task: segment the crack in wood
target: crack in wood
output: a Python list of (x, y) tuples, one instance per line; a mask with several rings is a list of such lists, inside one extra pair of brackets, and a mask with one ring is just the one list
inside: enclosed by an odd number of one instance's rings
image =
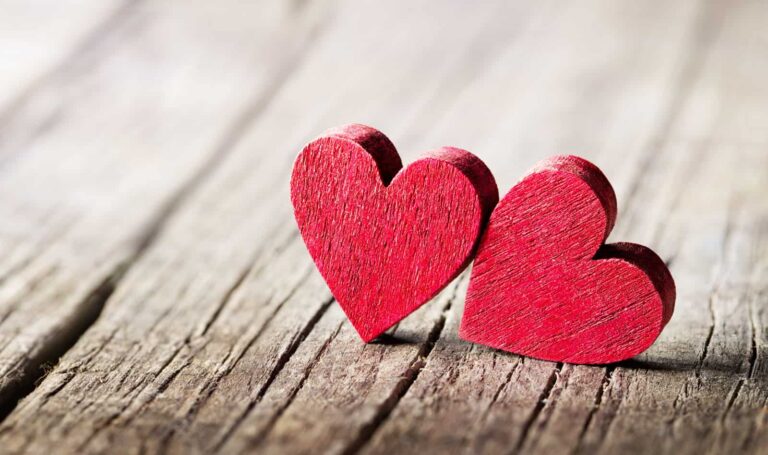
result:
[(746, 379), (750, 380), (754, 378), (754, 374), (756, 366), (758, 354), (758, 344), (757, 340), (759, 332), (757, 327), (754, 302), (756, 298), (753, 297), (748, 299), (748, 310), (751, 333), (751, 349), (750, 356), (748, 360), (748, 369)]
[(616, 417), (619, 411), (619, 408), (622, 404), (624, 400), (624, 396), (620, 396), (616, 405), (616, 410), (608, 414), (607, 422), (604, 427), (604, 431), (601, 432), (598, 440), (594, 448), (593, 453), (598, 453), (600, 448), (602, 448), (610, 433), (611, 429), (616, 421)]
[(714, 308), (714, 300), (716, 299), (718, 290), (716, 288), (710, 295), (708, 301), (708, 309), (710, 317), (710, 324), (707, 335), (704, 341), (702, 352), (698, 359), (692, 376), (686, 380), (672, 403), (674, 414), (666, 423), (673, 436), (676, 434), (676, 428), (681, 416), (683, 412), (683, 405), (687, 402), (691, 395), (694, 381), (701, 386), (701, 372), (709, 351), (716, 325), (716, 314)]
[[(483, 412), (479, 420), (479, 426), (486, 422), (494, 405), (495, 405), (504, 389), (509, 385), (513, 377), (515, 372), (517, 372), (522, 362), (521, 358), (517, 356), (515, 364), (512, 367), (509, 372), (505, 377), (504, 380), (494, 393), (490, 402), (486, 409)], [(495, 367), (495, 356), (494, 359), (494, 363), (493, 367)]]
[(125, 272), (127, 264), (123, 264), (114, 272), (106, 277), (89, 295), (80, 307), (80, 311), (74, 316), (69, 324), (64, 324), (65, 329), (58, 332), (56, 338), (46, 345), (42, 346), (34, 355), (29, 357), (24, 365), (20, 365), (20, 370), (13, 378), (6, 378), (7, 383), (0, 393), (0, 423), (8, 416), (22, 399), (31, 393), (50, 370), (48, 366), (56, 364), (61, 357), (67, 351), (78, 341), (80, 337), (96, 320), (100, 314), (105, 302), (114, 291), (116, 284)]
[(111, 342), (116, 332), (112, 330), (98, 345), (93, 351), (83, 356), (83, 358), (76, 364), (69, 368), (58, 370), (57, 375), (64, 376), (63, 380), (49, 391), (43, 395), (42, 400), (46, 401), (58, 394), (62, 389), (68, 385), (70, 381), (74, 378), (79, 370), (85, 365), (90, 363), (98, 354), (102, 352), (105, 347)]
[[(687, 402), (691, 395), (692, 386), (694, 381), (701, 386), (701, 375), (704, 364), (709, 354), (709, 351), (717, 324), (717, 314), (715, 310), (715, 302), (719, 297), (723, 283), (722, 270), (718, 270), (709, 296), (707, 305), (710, 322), (707, 334), (705, 338), (701, 354), (698, 359), (692, 376), (687, 379), (673, 402), (674, 415), (667, 421), (667, 425), (670, 429), (672, 435), (675, 435), (677, 426), (683, 411), (682, 406)], [(732, 238), (734, 228), (731, 221), (733, 213), (733, 204), (729, 204), (728, 211), (728, 220), (723, 231), (721, 251), (720, 256), (722, 261), (726, 257)], [(735, 395), (731, 398), (735, 399)]]
[[(254, 400), (252, 400), (244, 411), (236, 420), (232, 426), (212, 445), (211, 452), (219, 451), (256, 405), (264, 396), (269, 388), (302, 342), (308, 335), (334, 300), (330, 299), (310, 322), (291, 346), (280, 358), (276, 367), (272, 371), (269, 378), (259, 390)], [(292, 390), (285, 402), (270, 419), (263, 429), (251, 440), (251, 445), (255, 446), (261, 443), (296, 397), (314, 368), (347, 321), (342, 321), (326, 340), (306, 368), (296, 388)]]
[[(219, 366), (219, 371), (201, 387), (202, 392), (192, 405), (180, 423), (172, 427), (162, 438), (159, 446), (163, 447), (169, 444), (173, 435), (189, 425), (194, 417), (203, 405), (215, 391), (215, 386), (234, 369), (249, 349), (256, 343), (284, 305), (289, 301), (312, 274), (312, 269), (308, 268), (306, 273), (302, 276), (290, 292), (282, 299), (278, 303), (259, 329), (246, 343), (244, 347), (231, 359), (232, 351), (228, 352), (224, 360)], [(298, 338), (293, 340), (286, 351), (287, 357), (278, 359), (276, 366), (270, 373), (264, 388), (259, 392), (262, 397), (281, 370), (311, 330), (311, 328), (302, 336), (302, 331)], [(314, 327), (333, 301), (333, 299), (328, 299), (307, 325)], [(231, 298), (234, 291), (228, 294), (227, 299)], [(253, 264), (246, 268), (252, 270)]]
[[(748, 301), (748, 307), (749, 319), (751, 330), (751, 344), (750, 355), (748, 359), (748, 367), (746, 377), (740, 378), (736, 389), (732, 397), (729, 401), (726, 410), (722, 415), (720, 425), (724, 424), (726, 419), (731, 412), (734, 404), (738, 398), (746, 382), (753, 379), (758, 357), (758, 345), (757, 341), (759, 332), (756, 321), (756, 309), (754, 305), (754, 300), (761, 300), (759, 291), (757, 295), (753, 295)], [(752, 441), (758, 429), (765, 419), (765, 415), (761, 416), (759, 412), (750, 423), (745, 437), (740, 447), (742, 451), (747, 452), (752, 444)], [(768, 407), (768, 398), (766, 398), (762, 404), (762, 408)]]
[(571, 454), (576, 454), (581, 453), (585, 441), (585, 437), (590, 425), (601, 406), (603, 397), (610, 386), (616, 366), (609, 366), (605, 368), (601, 384), (595, 396), (594, 404), (587, 417), (578, 436), (577, 442)]
[[(315, 42), (318, 34), (322, 29), (321, 24), (316, 24), (312, 29), (297, 52), (276, 70), (270, 81), (241, 112), (230, 125), (209, 157), (174, 192), (159, 209), (147, 225), (146, 230), (138, 237), (134, 248), (130, 255), (102, 280), (80, 306), (80, 310), (71, 315), (64, 324), (65, 329), (60, 331), (57, 337), (39, 350), (21, 369), (18, 376), (9, 380), (16, 382), (0, 392), (0, 424), (12, 412), (20, 401), (31, 393), (47, 374), (46, 365), (54, 365), (76, 343), (89, 327), (95, 323), (116, 287), (128, 271), (143, 255), (161, 234), (171, 218), (183, 204), (195, 194), (195, 189), (203, 185), (207, 178), (213, 175), (230, 154), (239, 139), (265, 110), (271, 101), (286, 83), (289, 75), (298, 67), (305, 57), (307, 49)], [(123, 15), (122, 9), (120, 13), (114, 16), (113, 21)], [(137, 0), (132, 6), (143, 0)]]
[[(221, 304), (217, 306), (194, 336), (204, 337), (219, 317), (226, 306), (230, 303), (236, 291), (242, 287), (249, 275), (257, 274), (265, 267), (269, 265), (268, 263), (257, 264), (264, 251), (260, 247), (252, 256), (247, 265), (240, 274), (227, 291), (221, 300)], [(312, 272), (312, 268), (308, 267), (306, 273), (300, 277), (297, 285), (293, 287), (286, 297), (280, 301), (263, 326), (266, 327), (271, 321), (280, 309), (296, 292), (302, 283), (308, 279)], [(279, 254), (299, 239), (299, 234), (298, 230), (291, 230), (285, 241), (280, 243), (274, 250), (275, 254)], [(275, 228), (269, 235), (271, 237), (279, 234), (283, 227), (278, 223)], [(261, 330), (257, 336), (261, 335)]]
[[(289, 344), (288, 348), (280, 356), (277, 360), (275, 366), (271, 371), (267, 379), (243, 412), (239, 415), (235, 421), (212, 446), (213, 451), (219, 450), (227, 441), (257, 404), (260, 402), (276, 379), (279, 374), (287, 364), (298, 349), (301, 344), (308, 336), (335, 300), (331, 297), (325, 301), (314, 315), (310, 319), (305, 326)], [(311, 363), (312, 367), (330, 343), (328, 339), (316, 356)], [(335, 337), (341, 329), (341, 324), (332, 335), (331, 338)], [(264, 323), (265, 328), (269, 323)]]
[(708, 309), (710, 320), (710, 324), (707, 335), (705, 339), (701, 355), (698, 361), (694, 374), (696, 380), (700, 383), (701, 381), (701, 372), (704, 364), (708, 356), (712, 340), (717, 323), (717, 319), (714, 306), (714, 302), (718, 297), (718, 292), (716, 289), (710, 296), (708, 300)]
[(531, 428), (546, 405), (551, 395), (559, 375), (565, 363), (558, 362), (549, 377), (533, 409), (524, 423), (522, 427), (521, 434), (514, 448), (510, 453), (513, 454), (519, 454), (521, 451), (530, 433)]
[(734, 403), (736, 402), (746, 382), (752, 379), (754, 375), (754, 371), (757, 358), (757, 332), (752, 301), (753, 301), (752, 295), (747, 300), (749, 320), (751, 331), (751, 340), (750, 353), (747, 359), (747, 370), (744, 377), (739, 378), (736, 386), (727, 401), (725, 409), (720, 418), (720, 424), (724, 423), (727, 417), (731, 414)]
[(254, 257), (248, 264), (239, 274), (224, 294), (219, 305), (217, 305), (212, 314), (208, 317), (194, 336), (199, 337), (205, 337), (214, 323), (219, 317), (224, 308), (228, 305), (234, 295), (242, 286), (249, 275), (253, 270), (256, 259)]
[[(165, 369), (169, 367), (182, 351), (186, 347), (190, 347), (190, 339), (186, 338), (161, 365), (155, 376), (144, 381), (140, 381), (135, 384), (125, 396), (127, 396), (135, 390), (139, 390), (136, 394), (97, 426), (90, 433), (79, 446), (77, 450), (82, 451), (104, 430), (110, 427), (112, 423), (122, 416), (125, 411), (129, 409), (142, 394), (146, 390), (151, 386), (154, 381), (161, 377)], [(163, 390), (178, 373), (190, 364), (186, 361), (183, 365), (175, 370), (157, 386), (158, 394)], [(147, 405), (145, 401), (141, 406)], [(129, 376), (125, 375), (123, 380)], [(127, 421), (131, 421), (128, 417)], [(151, 398), (146, 401), (151, 401)]]
[(357, 436), (341, 453), (345, 455), (350, 455), (360, 452), (373, 438), (376, 433), (390, 416), (411, 387), (416, 381), (426, 365), (430, 355), (439, 339), (446, 324), (448, 314), (456, 298), (460, 287), (457, 281), (453, 294), (448, 300), (438, 319), (411, 363), (389, 395), (377, 410), (372, 420), (361, 428)]

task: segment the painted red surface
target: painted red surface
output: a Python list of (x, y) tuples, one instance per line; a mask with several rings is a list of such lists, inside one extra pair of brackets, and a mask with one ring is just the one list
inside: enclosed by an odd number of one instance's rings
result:
[(655, 340), (672, 315), (675, 297), (674, 281), (663, 261), (647, 247), (626, 243), (603, 245), (616, 220), (616, 198), (610, 183), (596, 166), (578, 157), (553, 157), (542, 163), (511, 189), (494, 211), (480, 245), (473, 269), (459, 335), (466, 340), (519, 354), (547, 360), (587, 364), (603, 364), (630, 358), (646, 350)]
[(478, 158), (464, 150), (446, 147), (433, 151), (401, 171), (402, 164), (394, 146), (380, 131), (361, 125), (348, 125), (330, 131), (307, 145), (296, 160), (291, 181), (291, 196), (299, 229), (311, 255), (333, 294), (364, 341), (372, 340), (433, 297), (464, 269), (472, 259), (476, 245), (489, 216), (498, 199), (498, 191), (492, 174)]

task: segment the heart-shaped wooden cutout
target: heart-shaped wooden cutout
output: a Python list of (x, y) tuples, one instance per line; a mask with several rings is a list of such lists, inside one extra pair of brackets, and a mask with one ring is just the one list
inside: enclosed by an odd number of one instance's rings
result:
[(381, 132), (363, 125), (348, 125), (330, 131), (308, 144), (296, 159), (291, 180), (291, 197), (299, 229), (310, 253), (331, 291), (364, 341), (372, 340), (432, 298), (458, 275), (470, 262), (479, 238), (498, 197), (498, 191), (492, 174), (478, 158), (464, 150), (446, 147), (430, 152), (400, 172), (402, 164), (394, 146)]
[(630, 358), (646, 350), (656, 339), (672, 315), (675, 297), (674, 281), (665, 264), (654, 252), (643, 246), (625, 243), (603, 245), (614, 224), (616, 216), (616, 197), (608, 180), (596, 166), (576, 156), (553, 157), (539, 165), (510, 190), (495, 209), (479, 247), (473, 269), (459, 335), (467, 340), (511, 352), (545, 360), (587, 364), (604, 364)]

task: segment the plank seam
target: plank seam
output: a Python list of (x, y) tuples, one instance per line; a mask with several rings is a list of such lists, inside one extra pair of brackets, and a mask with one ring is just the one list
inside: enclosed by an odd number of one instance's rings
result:
[[(692, 394), (691, 390), (694, 380), (700, 387), (701, 383), (701, 372), (708, 356), (710, 347), (718, 321), (715, 309), (715, 300), (719, 297), (723, 283), (722, 271), (717, 271), (718, 274), (708, 299), (708, 310), (710, 318), (710, 322), (707, 335), (705, 339), (703, 348), (698, 360), (692, 376), (687, 379), (673, 403), (674, 414), (669, 420), (668, 424), (671, 429), (672, 435), (674, 435), (681, 416), (683, 406), (688, 400)], [(728, 221), (725, 225), (723, 236), (721, 251), (721, 261), (725, 260), (733, 232), (734, 227), (731, 221), (733, 209), (730, 205), (728, 211)]]
[[(213, 325), (218, 319), (225, 308), (231, 302), (234, 295), (244, 284), (249, 275), (258, 273), (264, 268), (268, 266), (266, 263), (257, 268), (258, 259), (264, 254), (263, 248), (259, 248), (252, 256), (248, 264), (225, 294), (221, 300), (221, 304), (217, 306), (203, 326), (199, 329), (195, 336), (202, 337), (206, 336)], [(311, 274), (312, 268), (308, 268), (306, 273), (300, 277), (297, 283), (282, 300), (278, 303), (273, 311), (268, 317), (263, 327), (267, 326), (286, 302), (298, 291), (299, 286), (307, 280)], [(300, 237), (298, 230), (293, 230), (287, 237), (286, 241), (279, 245), (274, 251), (278, 254), (287, 248)], [(270, 233), (270, 237), (276, 235), (280, 232), (281, 228), (279, 223), (276, 228)], [(257, 337), (261, 336), (261, 330), (256, 336)]]
[[(216, 385), (234, 369), (245, 354), (260, 338), (280, 310), (292, 297), (311, 275), (311, 268), (307, 273), (300, 279), (294, 288), (281, 300), (256, 333), (247, 342), (243, 349), (231, 359), (232, 351), (228, 353), (223, 363), (219, 365), (220, 370), (201, 388), (202, 395), (195, 401), (186, 414), (181, 424), (176, 425), (162, 438), (161, 447), (168, 443), (173, 435), (182, 429), (182, 425), (186, 427), (194, 416), (215, 391)], [(314, 326), (333, 300), (328, 299), (310, 322)], [(294, 340), (287, 351), (292, 355), (301, 343)], [(267, 383), (271, 384), (278, 373), (273, 370), (268, 378)], [(280, 367), (289, 361), (289, 357), (285, 359), (280, 358), (277, 363)], [(234, 289), (227, 298), (231, 298), (235, 291)], [(252, 270), (253, 264), (247, 269)], [(244, 275), (247, 276), (249, 272), (247, 270)], [(231, 364), (226, 365), (227, 361)]]
[(610, 386), (613, 376), (615, 370), (615, 366), (609, 366), (605, 369), (601, 384), (596, 394), (593, 406), (589, 413), (581, 430), (575, 447), (571, 454), (581, 453), (585, 441), (585, 437), (590, 425), (594, 418), (602, 403), (603, 397)]
[(723, 424), (728, 416), (731, 414), (733, 406), (739, 397), (745, 383), (753, 378), (757, 355), (757, 331), (753, 311), (752, 296), (750, 296), (747, 301), (749, 318), (751, 331), (751, 339), (750, 354), (747, 360), (748, 367), (745, 376), (740, 378), (739, 379), (733, 392), (727, 401), (725, 409), (721, 416), (720, 423)]
[(560, 373), (564, 365), (562, 362), (558, 362), (549, 377), (544, 388), (539, 396), (533, 409), (524, 423), (522, 429), (521, 434), (511, 453), (516, 454), (520, 453), (530, 433), (531, 428), (543, 410), (553, 391)]
[[(309, 334), (320, 319), (321, 315), (319, 311), (311, 323), (307, 325), (292, 345), (290, 350), (285, 353), (278, 361), (279, 367), (274, 369), (267, 381), (258, 392), (255, 400), (251, 401), (246, 409), (233, 424), (212, 447), (211, 452), (218, 452), (265, 394), (279, 373), (288, 362), (301, 343)], [(263, 440), (296, 397), (314, 368), (347, 321), (342, 321), (331, 335), (325, 341), (305, 370), (297, 386), (291, 393), (286, 401), (269, 421), (265, 427), (252, 441), (252, 445), (256, 446)], [(322, 311), (323, 314), (334, 300), (329, 298)]]
[(4, 421), (22, 399), (34, 391), (50, 370), (50, 365), (55, 365), (64, 353), (70, 349), (87, 329), (93, 324), (100, 314), (105, 302), (114, 291), (117, 282), (127, 268), (127, 263), (123, 263), (105, 278), (84, 300), (75, 316), (69, 324), (64, 323), (61, 331), (57, 332), (56, 336), (29, 358), (27, 363), (21, 366), (17, 376), (10, 378), (5, 390), (0, 394), (0, 424)]
[(445, 328), (448, 315), (453, 303), (457, 297), (460, 286), (457, 282), (451, 297), (446, 304), (425, 341), (420, 348), (413, 360), (389, 395), (378, 408), (372, 420), (363, 426), (354, 440), (342, 451), (342, 455), (350, 455), (360, 452), (373, 438), (376, 433), (390, 416), (411, 387), (416, 381), (426, 365), (430, 355)]
[[(95, 323), (109, 298), (130, 267), (138, 261), (160, 235), (171, 218), (183, 204), (195, 194), (195, 189), (201, 187), (208, 178), (213, 175), (235, 148), (234, 146), (256, 119), (260, 117), (275, 97), (287, 83), (289, 76), (303, 61), (308, 49), (317, 41), (316, 37), (321, 29), (320, 24), (316, 24), (303, 41), (302, 46), (275, 71), (273, 77), (246, 107), (237, 115), (209, 156), (186, 181), (181, 184), (178, 188), (158, 210), (156, 215), (148, 222), (145, 232), (139, 235), (133, 250), (89, 295), (81, 306), (84, 310), (73, 315), (55, 340), (42, 348), (23, 368), (16, 384), (0, 395), (0, 424), (4, 421), (22, 399), (31, 394), (49, 372), (43, 366), (56, 363), (68, 350), (72, 348), (89, 327)], [(125, 6), (132, 6), (143, 0)]]
[[(521, 358), (518, 356), (515, 363), (512, 367), (508, 374), (506, 375), (504, 380), (494, 393), (491, 400), (478, 421), (481, 425), (485, 423), (491, 411), (501, 395), (504, 389), (510, 384), (515, 372), (517, 372), (522, 362)], [(495, 358), (494, 363), (495, 365)]]
[[(119, 418), (126, 410), (130, 408), (139, 396), (152, 385), (153, 381), (161, 377), (166, 368), (168, 368), (178, 356), (185, 346), (189, 347), (189, 339), (186, 339), (169, 357), (161, 366), (154, 378), (142, 383), (141, 381), (131, 388), (129, 394), (141, 387), (137, 394), (126, 403), (118, 410), (100, 423), (78, 447), (78, 451), (84, 451), (88, 444), (93, 440), (105, 429), (109, 428), (112, 423)], [(174, 371), (158, 385), (158, 394), (162, 391), (165, 386), (185, 368), (190, 364), (187, 362)], [(127, 379), (125, 375), (122, 380)]]

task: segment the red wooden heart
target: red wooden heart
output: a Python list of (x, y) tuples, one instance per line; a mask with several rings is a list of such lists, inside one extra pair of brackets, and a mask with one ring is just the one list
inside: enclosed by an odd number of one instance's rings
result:
[(674, 281), (663, 261), (647, 247), (625, 243), (602, 245), (614, 224), (616, 216), (616, 198), (610, 183), (596, 166), (578, 157), (553, 157), (542, 163), (511, 189), (495, 209), (479, 247), (473, 269), (459, 335), (467, 340), (511, 352), (546, 360), (590, 364), (610, 363), (633, 357), (648, 348), (655, 340), (672, 315), (675, 297)]
[(380, 131), (361, 125), (348, 125), (328, 132), (307, 145), (296, 160), (291, 181), (291, 196), (299, 229), (311, 255), (333, 294), (364, 341), (372, 340), (433, 297), (463, 270), (472, 258), (476, 244), (498, 197), (498, 191), (491, 172), (478, 158), (466, 151), (454, 148), (442, 148), (429, 153), (401, 172), (401, 161), (392, 143)]

